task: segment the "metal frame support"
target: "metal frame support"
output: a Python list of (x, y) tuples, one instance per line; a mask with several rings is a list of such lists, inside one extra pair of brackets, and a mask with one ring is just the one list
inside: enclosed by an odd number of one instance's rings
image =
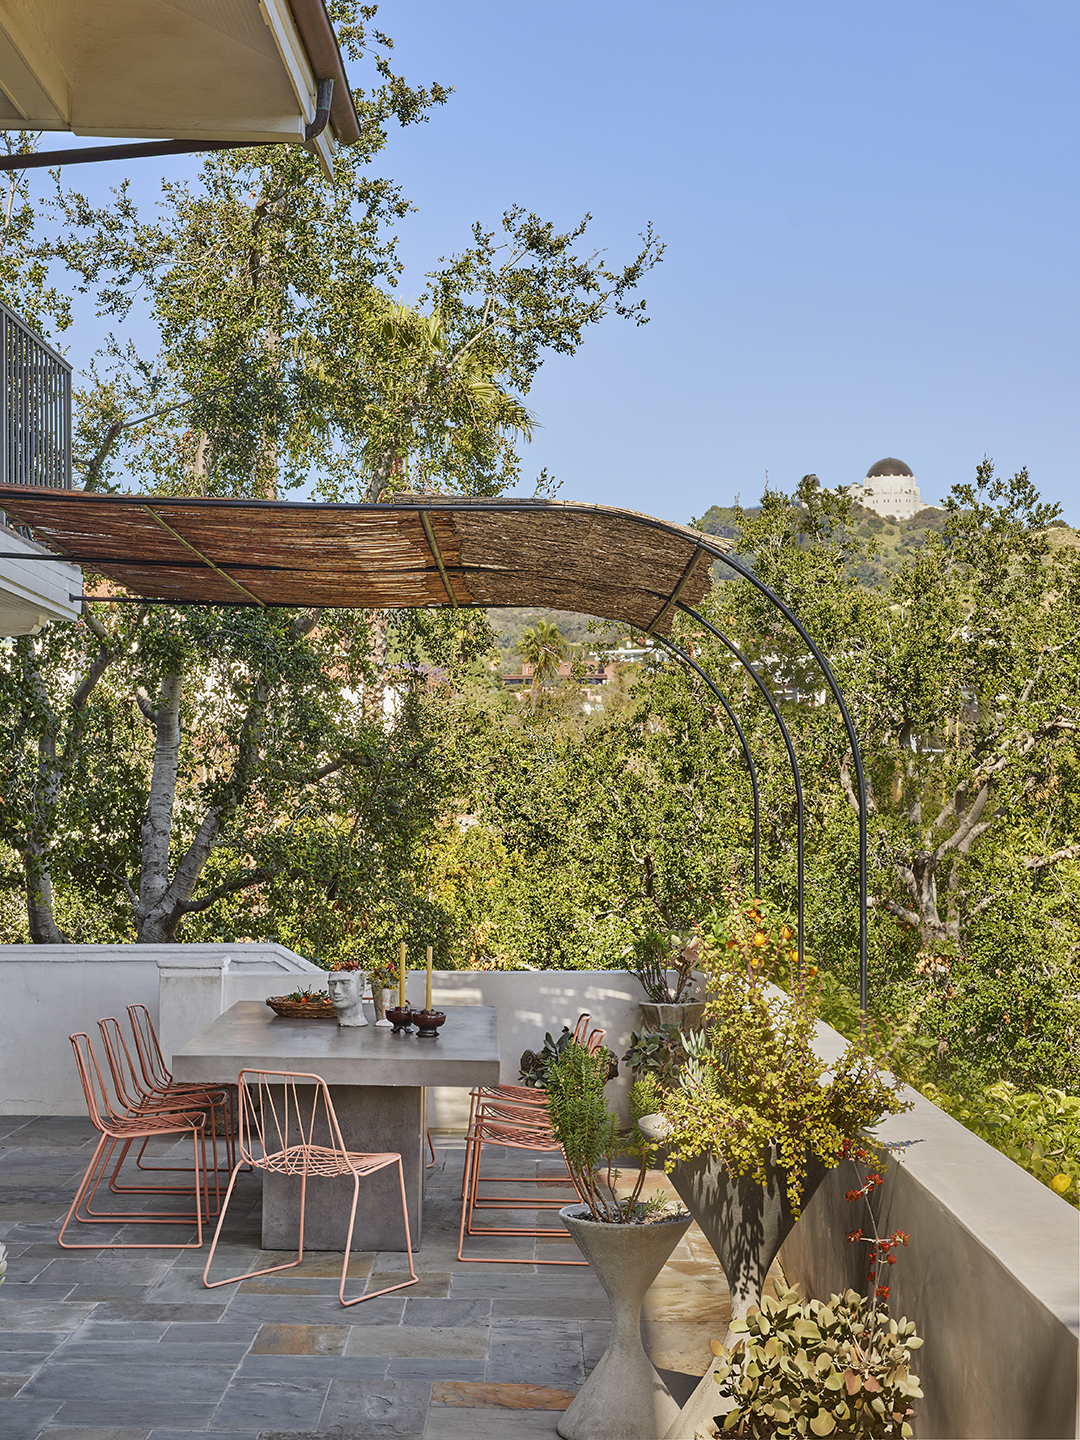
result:
[(743, 751), (749, 774), (752, 791), (754, 816), (753, 823), (754, 876), (755, 893), (761, 893), (760, 845), (760, 796), (756, 769), (745, 733), (734, 711), (723, 693), (716, 684), (696, 661), (672, 641), (654, 632), (650, 632), (650, 636), (679, 658), (682, 663), (696, 672), (710, 689), (723, 707), (737, 732)]

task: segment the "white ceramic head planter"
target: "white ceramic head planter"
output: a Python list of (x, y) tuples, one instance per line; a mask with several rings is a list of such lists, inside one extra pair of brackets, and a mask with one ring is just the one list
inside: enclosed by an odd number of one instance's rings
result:
[(333, 971), (328, 978), (328, 989), (329, 997), (337, 1012), (339, 1026), (358, 1027), (365, 1026), (369, 1023), (363, 1014), (361, 1001), (365, 988), (366, 978), (362, 971)]

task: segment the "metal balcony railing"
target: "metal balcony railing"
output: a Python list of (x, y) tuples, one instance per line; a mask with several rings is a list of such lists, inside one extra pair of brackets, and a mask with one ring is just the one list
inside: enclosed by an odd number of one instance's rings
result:
[(71, 366), (26, 325), (18, 315), (0, 302), (0, 362), (3, 366), (0, 387), (0, 476), (7, 483), (56, 488), (70, 488), (72, 443)]

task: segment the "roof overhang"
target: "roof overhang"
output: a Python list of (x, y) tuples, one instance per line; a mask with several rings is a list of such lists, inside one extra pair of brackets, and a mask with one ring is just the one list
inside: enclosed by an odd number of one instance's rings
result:
[(125, 496), (0, 486), (0, 506), (57, 556), (82, 565), (136, 596), (162, 603), (367, 608), (539, 606), (594, 615), (630, 624), (640, 631), (668, 634), (677, 601), (695, 604), (710, 589), (712, 557), (730, 549), (730, 542), (632, 511), (582, 503), (535, 500), (474, 500), (442, 495), (402, 496), (387, 504), (338, 504)]
[(81, 609), (79, 597), (82, 585), (82, 571), (70, 564), (57, 562), (44, 547), (0, 525), (0, 637), (36, 633), (51, 620), (72, 621), (78, 619)]
[(121, 136), (253, 143), (278, 141), (305, 144), (305, 127), (314, 120), (319, 79), (334, 80), (330, 125), (312, 142), (326, 166), (331, 165), (335, 144), (351, 145), (359, 138), (359, 126), (334, 33), (322, 0), (0, 0), (0, 121), (7, 128), (71, 131), (83, 136)]

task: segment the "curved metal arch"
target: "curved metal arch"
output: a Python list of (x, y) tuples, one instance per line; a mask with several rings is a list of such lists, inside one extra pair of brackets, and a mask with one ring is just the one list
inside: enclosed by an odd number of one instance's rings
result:
[(756, 767), (743, 729), (735, 713), (724, 694), (704, 670), (691, 657), (672, 641), (651, 631), (650, 636), (676, 655), (684, 665), (692, 668), (704, 680), (725, 710), (738, 735), (747, 765), (751, 784), (754, 810), (753, 833), (755, 894), (761, 893), (760, 844), (760, 799)]
[(700, 623), (721, 641), (752, 678), (767, 703), (780, 730), (787, 752), (795, 789), (797, 828), (797, 944), (798, 964), (802, 966), (804, 953), (804, 874), (805, 814), (801, 775), (791, 735), (769, 687), (736, 645), (716, 627), (689, 607), (680, 604), (679, 608)]
[[(868, 1003), (868, 855), (866, 786), (861, 751), (853, 722), (838, 682), (826, 657), (792, 610), (774, 591), (751, 572), (748, 567), (717, 546), (701, 539), (699, 548), (727, 566), (755, 587), (792, 626), (809, 648), (839, 708), (852, 752), (858, 808), (859, 847), (859, 934), (860, 956), (860, 1008), (865, 1018)], [(675, 596), (674, 605), (707, 625), (699, 615)]]
[[(547, 559), (564, 544), (564, 517), (585, 516), (593, 552), (604, 534), (609, 553), (622, 561), (613, 568), (617, 580), (641, 564), (639, 583), (616, 596), (619, 612), (609, 618), (630, 622), (638, 632), (663, 630), (673, 609), (687, 608), (681, 598), (699, 572), (699, 557), (709, 555), (754, 587), (805, 642), (839, 707), (853, 760), (859, 833), (860, 1005), (867, 1005), (867, 806), (862, 755), (848, 706), (827, 658), (789, 606), (745, 565), (703, 532), (635, 512), (576, 502), (454, 498), (441, 495), (399, 497), (374, 504), (237, 500), (220, 497), (137, 497), (47, 491), (0, 485), (0, 500), (20, 523), (41, 527), (55, 552), (33, 558), (91, 563), (119, 585), (128, 585), (152, 603), (251, 604), (253, 599), (243, 586), (244, 598), (206, 599), (207, 576), (233, 568), (268, 590), (257, 603), (292, 608), (301, 605), (386, 606), (400, 608), (460, 603), (489, 607), (511, 604), (547, 605), (596, 613), (595, 574), (566, 573), (554, 587)], [(451, 568), (454, 578), (442, 600), (435, 597), (433, 576), (441, 575), (427, 542), (416, 546), (394, 528), (400, 514), (422, 512), (447, 518), (485, 514), (533, 514), (545, 530), (545, 547), (534, 548), (532, 569), (523, 568), (518, 550), (490, 531), (487, 544)], [(267, 547), (265, 555), (252, 559), (248, 527), (244, 527), (245, 553), (217, 554), (214, 563), (196, 546), (211, 542), (189, 537), (183, 543), (200, 558), (161, 558), (153, 511), (162, 508), (200, 522), (223, 506), (250, 516)], [(318, 511), (330, 513), (347, 528), (362, 512), (365, 524), (384, 518), (394, 534), (393, 554), (361, 567), (367, 585), (340, 585), (354, 560), (348, 545), (333, 564), (317, 545), (319, 565), (308, 574), (301, 561), (313, 554), (307, 516)], [(677, 539), (686, 549), (621, 545), (628, 529)], [(125, 556), (114, 556), (113, 517), (125, 521)], [(281, 529), (290, 513), (294, 522), (301, 511), (306, 541), (297, 548), (297, 529)], [(479, 586), (466, 600), (452, 589), (457, 580)], [(670, 587), (664, 584), (664, 566), (680, 566)], [(168, 576), (169, 595), (163, 596), (153, 574)], [(642, 611), (645, 600), (659, 602), (660, 610)], [(289, 579), (288, 594), (279, 587), (283, 577)], [(220, 542), (221, 527), (210, 527)]]

